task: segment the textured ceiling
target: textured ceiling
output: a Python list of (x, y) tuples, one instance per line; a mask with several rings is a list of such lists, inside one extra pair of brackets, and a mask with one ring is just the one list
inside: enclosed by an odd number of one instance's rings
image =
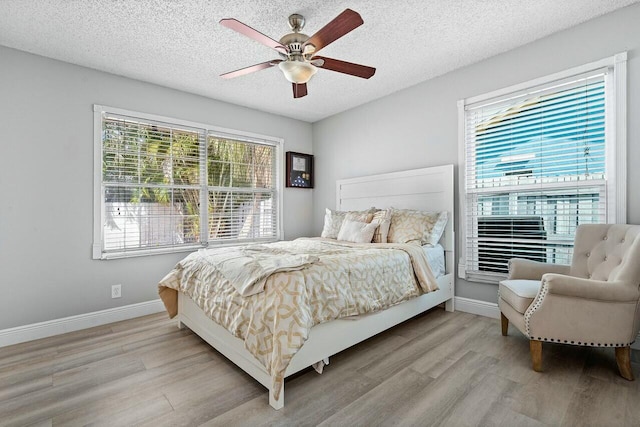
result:
[[(306, 121), (313, 122), (483, 59), (514, 48), (640, 0), (349, 0), (310, 1), (306, 0), (245, 0), (223, 1), (190, 0), (0, 0), (0, 44), (40, 55), (241, 105)], [(320, 69), (308, 84), (309, 96), (293, 100), (291, 86), (277, 67), (229, 80), (220, 79), (219, 74), (279, 57), (275, 51), (218, 24), (219, 19), (233, 17), (276, 40), (289, 31), (287, 16), (298, 12), (306, 17), (305, 34), (312, 35), (347, 7), (361, 13), (365, 24), (320, 51), (320, 55), (376, 67), (378, 72), (369, 80)]]

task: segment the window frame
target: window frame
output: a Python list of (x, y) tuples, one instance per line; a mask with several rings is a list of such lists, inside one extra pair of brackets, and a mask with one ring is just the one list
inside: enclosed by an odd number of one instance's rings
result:
[[(467, 166), (466, 149), (466, 122), (465, 107), (480, 103), (493, 101), (523, 94), (535, 88), (568, 79), (604, 68), (608, 71), (605, 77), (605, 90), (607, 94), (605, 98), (605, 169), (606, 173), (605, 188), (607, 197), (606, 206), (606, 223), (626, 223), (627, 211), (626, 203), (627, 193), (627, 166), (626, 162), (627, 142), (627, 52), (622, 52), (609, 57), (525, 82), (500, 89), (484, 94), (463, 99), (458, 101), (458, 120), (459, 188), (459, 233), (461, 241), (458, 268), (458, 277), (468, 281), (466, 253), (467, 234), (466, 225), (467, 208), (466, 173)], [(481, 278), (473, 277), (475, 282), (497, 283), (500, 279), (493, 277)]]
[[(92, 258), (103, 260), (186, 252), (208, 247), (221, 247), (251, 244), (257, 241), (263, 242), (283, 240), (283, 189), (284, 139), (266, 135), (226, 128), (219, 126), (119, 108), (94, 104), (94, 163), (93, 174), (94, 181)], [(111, 252), (103, 252), (104, 237), (105, 207), (105, 195), (103, 191), (103, 179), (102, 166), (103, 158), (102, 133), (103, 117), (105, 113), (152, 121), (165, 123), (170, 126), (181, 126), (200, 129), (204, 134), (205, 146), (199, 151), (206, 156), (208, 139), (212, 134), (218, 137), (253, 143), (264, 144), (273, 146), (275, 150), (275, 180), (274, 184), (277, 211), (276, 218), (276, 233), (273, 239), (248, 240), (242, 242), (209, 240), (205, 227), (201, 229), (201, 243), (192, 245)], [(206, 202), (204, 206), (208, 205), (208, 197), (209, 187), (205, 173), (200, 186), (201, 196), (201, 203)], [(203, 225), (208, 223), (208, 208), (200, 209), (200, 220)]]

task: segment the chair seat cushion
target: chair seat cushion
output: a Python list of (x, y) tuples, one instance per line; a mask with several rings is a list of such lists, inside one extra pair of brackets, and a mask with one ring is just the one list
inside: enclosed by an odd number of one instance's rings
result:
[(541, 282), (537, 280), (504, 280), (499, 283), (499, 294), (502, 299), (514, 308), (517, 312), (524, 314), (527, 309), (533, 301), (537, 294), (540, 288)]

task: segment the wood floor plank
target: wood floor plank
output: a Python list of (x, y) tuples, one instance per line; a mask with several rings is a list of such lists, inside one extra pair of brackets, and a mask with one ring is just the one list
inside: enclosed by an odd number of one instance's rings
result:
[(470, 350), (454, 364), (430, 383), (428, 387), (419, 393), (419, 399), (410, 406), (404, 408), (403, 417), (410, 423), (419, 420), (424, 425), (434, 425), (444, 422), (456, 409), (456, 405), (477, 387), (485, 382), (487, 377), (489, 368), (496, 363), (496, 359), (475, 352)]
[(510, 328), (508, 336), (501, 336), (501, 329), (500, 320), (496, 319), (484, 318), (482, 320), (490, 326), (469, 341), (468, 344), (477, 352), (495, 358), (500, 359), (510, 352), (516, 347), (522, 348), (525, 344), (529, 346), (529, 339), (513, 327)]
[(113, 332), (127, 332), (137, 328), (146, 327), (156, 327), (161, 324), (167, 324), (174, 325), (174, 321), (171, 320), (166, 312), (161, 312), (135, 318), (112, 323), (109, 326)]
[(144, 340), (169, 334), (179, 334), (180, 330), (176, 328), (175, 322), (162, 321), (157, 325), (147, 324), (136, 327), (129, 331), (121, 331), (102, 336), (89, 338), (83, 341), (77, 341), (57, 346), (55, 350), (61, 355), (83, 352), (88, 352), (97, 349), (103, 349), (115, 347), (121, 347)]
[[(437, 328), (444, 323), (451, 320), (451, 313), (447, 312), (440, 308), (434, 308), (430, 310), (404, 322), (401, 328), (393, 328), (394, 333), (408, 339), (412, 339), (429, 332)], [(454, 313), (458, 315), (462, 313)]]
[(102, 384), (132, 375), (137, 372), (144, 371), (144, 366), (140, 360), (124, 357), (112, 358), (108, 363), (90, 364), (64, 373), (57, 380), (55, 374), (53, 380), (53, 387), (35, 391), (0, 403), (0, 414), (23, 424), (34, 422), (51, 415), (65, 410), (70, 406), (76, 405), (77, 398), (82, 399), (88, 391)]
[(39, 362), (48, 360), (56, 355), (57, 351), (55, 347), (46, 347), (31, 351), (29, 350), (24, 350), (24, 352), (5, 351), (4, 349), (0, 349), (0, 373), (5, 372), (14, 368), (17, 366), (22, 366), (26, 364)]
[(491, 325), (481, 319), (474, 319), (473, 323), (468, 323), (457, 329), (457, 332), (443, 341), (438, 343), (432, 347), (428, 348), (412, 362), (410, 366), (416, 371), (427, 374), (435, 379), (442, 373), (447, 370), (453, 365), (465, 354), (468, 347), (467, 342), (474, 337), (481, 333)]
[(493, 404), (490, 411), (487, 411), (486, 415), (476, 424), (472, 425), (500, 427), (544, 427), (548, 425), (527, 416), (514, 411), (507, 407), (501, 404)]
[[(587, 376), (580, 377), (580, 383), (572, 397), (568, 408), (562, 421), (562, 426), (604, 426), (625, 425), (625, 412), (626, 400), (629, 390), (625, 389), (621, 390), (610, 382)], [(640, 424), (640, 419), (635, 420), (636, 425)]]
[(509, 397), (510, 407), (515, 411), (550, 425), (560, 425), (569, 407), (573, 395), (582, 375), (588, 349), (572, 346), (564, 346), (551, 344), (545, 346), (546, 352), (544, 366), (544, 372), (539, 373), (535, 372), (531, 380), (526, 383)]
[[(500, 321), (459, 312), (449, 313), (437, 308), (335, 355), (321, 376), (309, 369), (285, 380), (285, 408), (276, 412), (268, 405), (267, 390), (187, 329), (181, 330), (162, 313), (0, 349), (0, 426), (100, 425), (119, 426), (139, 425), (156, 426), (202, 425), (213, 426), (241, 425), (392, 425), (494, 426), (603, 425), (637, 426), (640, 418), (640, 381), (628, 382), (618, 375), (612, 349), (595, 349), (543, 344), (543, 373), (531, 371), (528, 340), (512, 327), (507, 337), (501, 336)], [(640, 378), (640, 364), (632, 363), (634, 374)]]
[(631, 362), (632, 370), (636, 379), (635, 381), (629, 381), (621, 377), (616, 365), (614, 352), (614, 348), (591, 348), (589, 350), (584, 369), (584, 374), (608, 382), (612, 382), (621, 387), (626, 388), (632, 388), (640, 392), (640, 381), (637, 380), (640, 374), (640, 364)]
[(9, 383), (7, 382), (0, 382), (0, 402), (6, 401), (11, 399), (17, 397), (40, 390), (52, 387), (53, 385), (53, 375), (44, 375), (26, 381)]
[(174, 409), (171, 413), (159, 417), (155, 417), (141, 425), (162, 426), (199, 425), (226, 412), (243, 403), (259, 396), (265, 396), (266, 389), (238, 368), (229, 365), (226, 369), (207, 371), (202, 371), (198, 376), (163, 386), (163, 392)]
[(477, 317), (463, 313), (453, 313), (450, 321), (446, 322), (441, 326), (430, 332), (416, 337), (400, 347), (386, 358), (377, 360), (357, 370), (372, 379), (382, 380), (405, 368), (410, 365), (427, 350), (447, 341), (452, 337), (469, 322), (473, 323), (477, 321)]
[(393, 354), (399, 348), (409, 341), (407, 338), (389, 332), (375, 336), (330, 358), (330, 365), (325, 369), (329, 372), (333, 372), (337, 370), (341, 372), (349, 372), (376, 362), (388, 357), (389, 354)]
[[(76, 389), (73, 384), (53, 389), (47, 396), (33, 395), (26, 395), (18, 399), (13, 399), (6, 402), (0, 402), (0, 425), (23, 425), (50, 417), (55, 416), (91, 403), (111, 399), (115, 399), (119, 396), (132, 396), (155, 394), (164, 385), (199, 375), (203, 370), (214, 369), (220, 363), (219, 356), (215, 356), (215, 352), (211, 352), (198, 354), (171, 364), (148, 370), (144, 370), (125, 377), (113, 378), (101, 384), (95, 383), (84, 389)], [(11, 406), (1, 405), (24, 405), (15, 410), (11, 411)]]
[(494, 411), (494, 407), (501, 404), (505, 395), (507, 395), (517, 389), (520, 385), (514, 382), (489, 373), (485, 378), (458, 400), (451, 409), (447, 415), (443, 417), (442, 426), (452, 426), (471, 427), (487, 425), (487, 420)]
[(68, 345), (79, 342), (86, 342), (86, 339), (103, 337), (113, 332), (110, 325), (104, 325), (96, 327), (63, 334), (18, 344), (2, 348), (0, 352), (0, 361), (5, 358), (17, 355), (23, 355), (27, 359), (31, 353), (41, 350), (47, 351), (56, 350), (57, 346), (61, 344)]
[(68, 426), (84, 426), (88, 425), (109, 427), (114, 426), (126, 426), (139, 424), (149, 419), (164, 415), (174, 410), (162, 393), (135, 395), (126, 394), (116, 398), (93, 401), (72, 410), (63, 413), (53, 418), (53, 424)]
[(209, 421), (206, 426), (223, 426), (237, 424), (240, 419), (243, 425), (286, 425), (309, 426), (316, 425), (319, 420), (325, 419), (352, 402), (379, 384), (351, 370), (333, 369), (333, 365), (329, 365), (321, 376), (314, 371), (309, 371), (291, 380), (285, 381), (285, 407), (279, 411), (275, 411), (265, 403), (263, 394)]
[(25, 427), (52, 427), (53, 425), (53, 420), (51, 419), (45, 419), (32, 424), (30, 424), (27, 426)]
[(319, 424), (320, 426), (349, 425), (390, 425), (403, 418), (405, 409), (418, 399), (432, 379), (409, 368), (405, 368), (363, 395)]
[(42, 360), (35, 363), (32, 361), (22, 366), (17, 366), (9, 370), (0, 373), (0, 379), (3, 384), (16, 384), (65, 371), (84, 366), (106, 359), (112, 358), (116, 356), (123, 355), (123, 350), (117, 348), (97, 349), (87, 353), (70, 354), (65, 356), (54, 356), (47, 360)]

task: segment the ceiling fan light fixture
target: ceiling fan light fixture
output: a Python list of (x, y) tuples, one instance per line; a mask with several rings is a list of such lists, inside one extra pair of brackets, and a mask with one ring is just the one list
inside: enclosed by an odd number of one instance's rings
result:
[(307, 83), (311, 78), (317, 71), (317, 69), (314, 65), (307, 62), (299, 61), (284, 61), (279, 63), (279, 67), (282, 71), (286, 79), (293, 83), (300, 84)]

